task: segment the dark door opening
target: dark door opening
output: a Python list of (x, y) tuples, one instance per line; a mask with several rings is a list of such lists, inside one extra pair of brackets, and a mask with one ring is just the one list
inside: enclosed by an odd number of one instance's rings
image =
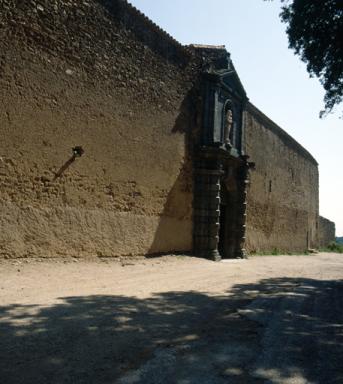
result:
[(237, 224), (239, 211), (238, 210), (238, 194), (236, 181), (233, 177), (230, 184), (226, 183), (222, 183), (221, 188), (221, 194), (220, 215), (219, 222), (220, 226), (219, 231), (219, 237), (218, 250), (222, 258), (226, 259), (231, 258), (235, 258), (236, 256), (238, 244), (237, 233)]

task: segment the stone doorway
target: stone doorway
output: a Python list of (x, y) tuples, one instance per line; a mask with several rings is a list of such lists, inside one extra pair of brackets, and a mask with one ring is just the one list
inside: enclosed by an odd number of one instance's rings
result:
[(195, 179), (194, 212), (194, 249), (197, 254), (213, 260), (219, 260), (223, 258), (241, 258), (245, 257), (245, 251), (244, 247), (245, 239), (246, 195), (248, 164), (244, 157), (234, 158), (228, 154), (224, 157), (217, 157), (215, 152), (206, 152), (198, 164), (202, 166), (196, 170)]
[(243, 198), (240, 194), (244, 192), (239, 186), (239, 171), (236, 167), (230, 166), (226, 171), (222, 178), (220, 192), (220, 209), (219, 232), (218, 250), (221, 258), (226, 259), (241, 257), (241, 248), (240, 227), (245, 219), (241, 216), (245, 213), (241, 208), (240, 204)]

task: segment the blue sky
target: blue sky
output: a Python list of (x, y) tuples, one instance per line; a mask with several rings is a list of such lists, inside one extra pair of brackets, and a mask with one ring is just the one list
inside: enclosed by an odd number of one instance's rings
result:
[(319, 119), (319, 112), (323, 107), (323, 90), (318, 80), (309, 78), (305, 64), (289, 50), (285, 27), (279, 19), (280, 1), (244, 0), (131, 0), (129, 1), (182, 44), (200, 43), (204, 44), (225, 45), (230, 54), (250, 100), (254, 104), (310, 151), (319, 163), (320, 183), (320, 214), (335, 222), (337, 235), (343, 236), (343, 180), (342, 176), (343, 158), (343, 120), (339, 118), (339, 110), (324, 119)]

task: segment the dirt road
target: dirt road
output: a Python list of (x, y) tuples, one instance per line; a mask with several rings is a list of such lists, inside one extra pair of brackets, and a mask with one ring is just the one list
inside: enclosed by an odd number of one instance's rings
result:
[(28, 262), (8, 261), (0, 263), (0, 384), (119, 383), (176, 384), (229, 383), (324, 384), (343, 383), (343, 255), (321, 254), (313, 256), (293, 256), (255, 257), (248, 260), (215, 263), (197, 258), (174, 256), (133, 261), (32, 261)]

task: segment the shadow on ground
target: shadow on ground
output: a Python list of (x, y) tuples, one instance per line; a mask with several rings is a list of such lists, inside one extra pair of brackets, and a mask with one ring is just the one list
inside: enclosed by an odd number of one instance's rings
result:
[(287, 380), (295, 376), (300, 377), (299, 383), (343, 383), (343, 376), (341, 366), (343, 355), (343, 281), (325, 281), (297, 278), (264, 279), (256, 284), (237, 285), (226, 295), (213, 297), (199, 292), (170, 292), (157, 294), (145, 299), (121, 296), (89, 296), (61, 298), (59, 304), (46, 307), (31, 305), (12, 305), (0, 307), (0, 383), (21, 383), (183, 383), (294, 383)]

